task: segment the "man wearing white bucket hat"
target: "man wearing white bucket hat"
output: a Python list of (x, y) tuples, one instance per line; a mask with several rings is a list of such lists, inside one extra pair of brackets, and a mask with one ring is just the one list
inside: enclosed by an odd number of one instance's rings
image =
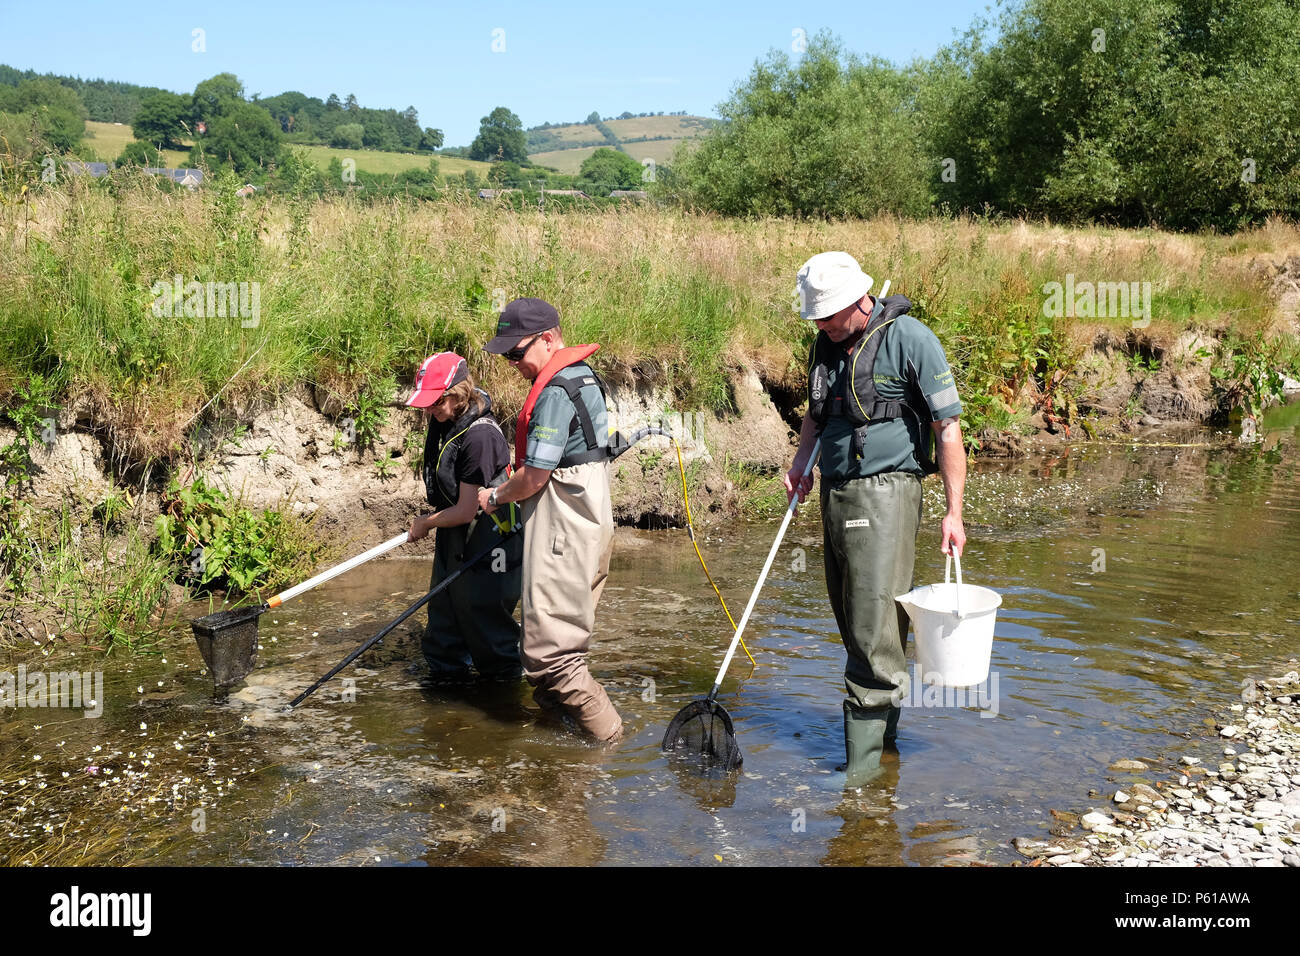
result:
[(942, 475), (948, 507), (940, 528), (941, 552), (961, 554), (965, 541), (962, 511), (966, 459), (958, 420), (962, 405), (942, 346), (925, 324), (906, 314), (912, 303), (904, 296), (871, 297), (872, 279), (847, 252), (827, 252), (812, 256), (798, 271), (796, 290), (802, 317), (816, 323), (819, 331), (809, 357), (809, 408), (802, 424), (799, 447), (784, 482), (789, 496), (806, 497), (814, 482), (803, 473), (819, 437), (825, 566), (828, 593), (846, 651), (844, 717), (846, 786), (860, 786), (878, 774), (881, 754), (896, 735), (900, 709), (892, 703), (906, 672), (905, 648), (908, 619), (893, 598), (910, 590), (921, 509), (921, 478), (937, 470)]

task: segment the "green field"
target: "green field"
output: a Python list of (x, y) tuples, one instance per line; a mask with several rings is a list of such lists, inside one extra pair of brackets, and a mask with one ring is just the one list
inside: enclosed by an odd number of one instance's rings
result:
[(691, 140), (681, 139), (657, 140), (627, 144), (623, 147), (626, 152), (639, 162), (647, 158), (652, 159), (658, 165), (665, 165), (670, 162), (678, 146)]
[[(132, 129), (129, 125), (91, 121), (87, 121), (85, 143), (92, 149), (97, 159), (104, 162), (114, 162), (126, 146), (134, 140)], [(163, 150), (162, 154), (168, 167), (183, 168), (188, 165), (188, 150)]]
[(87, 121), (85, 143), (90, 146), (101, 161), (114, 161), (122, 151), (133, 140), (132, 127), (122, 124)]
[[(620, 139), (636, 139), (646, 136), (669, 136), (673, 138), (630, 143), (623, 147), (628, 154), (639, 161), (649, 158), (659, 165), (668, 163), (679, 144), (687, 140), (697, 138), (707, 132), (704, 118), (689, 116), (657, 116), (608, 121), (605, 125)], [(534, 163), (552, 167), (565, 174), (577, 174), (583, 161), (599, 147), (587, 147), (550, 150), (529, 154)], [(576, 124), (546, 130), (564, 142), (589, 142), (601, 137), (600, 131), (592, 124)]]
[(536, 164), (555, 168), (561, 173), (574, 175), (578, 173), (582, 162), (594, 153), (598, 147), (584, 147), (586, 148), (557, 150), (530, 154), (529, 159)]
[(485, 177), (491, 166), (485, 162), (467, 160), (454, 157), (388, 152), (372, 150), (350, 150), (319, 146), (292, 146), (292, 148), (306, 151), (314, 163), (322, 169), (327, 168), (332, 158), (344, 159), (351, 158), (356, 160), (358, 170), (376, 174), (395, 174), (406, 170), (427, 168), (430, 158), (437, 158), (441, 175), (460, 174), (470, 169)]
[[(583, 161), (594, 153), (599, 147), (585, 147), (587, 148), (559, 150), (530, 154), (530, 160), (539, 165), (552, 167), (565, 174), (577, 174)], [(658, 140), (626, 144), (624, 148), (628, 155), (640, 162), (647, 158), (652, 159), (658, 165), (665, 165), (670, 161), (677, 147), (688, 140), (674, 139), (672, 140)]]
[[(313, 162), (322, 169), (327, 169), (332, 157), (356, 159), (358, 170), (371, 173), (397, 173), (405, 170), (426, 168), (431, 155), (386, 152), (373, 150), (344, 150), (321, 146), (293, 146), (292, 148), (305, 150)], [(123, 124), (87, 121), (85, 143), (90, 146), (99, 160), (109, 162), (116, 160), (126, 146), (134, 139), (131, 127)], [(489, 168), (488, 163), (449, 157), (437, 156), (441, 174), (461, 174), (468, 168), (485, 177)], [(168, 165), (174, 167), (185, 167), (188, 162), (188, 151), (164, 150), (163, 154)]]
[(603, 139), (603, 135), (593, 124), (575, 124), (567, 126), (553, 127), (543, 131), (557, 138), (560, 142), (571, 144), (596, 141)]
[(657, 116), (608, 121), (606, 124), (620, 140), (632, 139), (644, 136), (669, 136), (675, 139), (690, 138), (704, 134), (707, 130), (703, 118), (690, 116)]

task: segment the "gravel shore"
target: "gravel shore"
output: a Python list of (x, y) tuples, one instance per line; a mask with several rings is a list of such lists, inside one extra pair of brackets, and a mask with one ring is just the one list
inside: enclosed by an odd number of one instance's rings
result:
[(1243, 683), (1242, 700), (1214, 719), (1222, 761), (1213, 767), (1209, 761), (1185, 754), (1170, 766), (1160, 766), (1164, 761), (1120, 760), (1109, 767), (1115, 774), (1131, 778), (1109, 794), (1110, 802), (1078, 815), (1053, 810), (1055, 839), (1016, 838), (1012, 845), (1035, 866), (1300, 866), (1300, 683), (1300, 671), (1292, 670), (1278, 678)]

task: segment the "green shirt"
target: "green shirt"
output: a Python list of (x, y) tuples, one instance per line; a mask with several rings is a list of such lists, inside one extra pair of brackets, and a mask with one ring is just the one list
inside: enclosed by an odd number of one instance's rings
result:
[[(575, 406), (563, 388), (547, 386), (539, 395), (530, 418), (526, 446), (525, 465), (553, 471), (567, 454), (577, 454), (588, 450), (582, 429), (576, 422)], [(582, 387), (580, 397), (585, 403), (591, 416), (597, 444), (603, 446), (608, 444), (608, 413), (600, 388), (595, 385)], [(591, 369), (583, 361), (558, 371), (551, 381), (563, 378), (573, 379), (591, 375)]]
[[(820, 466), (824, 480), (845, 480), (894, 471), (923, 473), (914, 450), (932, 421), (959, 416), (962, 408), (945, 352), (934, 333), (918, 319), (902, 314), (883, 330), (884, 339), (877, 354), (874, 369), (874, 383), (882, 400), (906, 399), (916, 404), (916, 392), (908, 386), (914, 377), (926, 404), (924, 408), (903, 411), (903, 417), (868, 425), (861, 458), (854, 458), (851, 447), (853, 424), (843, 416), (830, 417), (823, 430)], [(839, 348), (837, 361), (831, 362), (827, 383), (830, 394), (837, 394), (850, 370), (851, 355)], [(873, 317), (883, 308), (877, 299)]]

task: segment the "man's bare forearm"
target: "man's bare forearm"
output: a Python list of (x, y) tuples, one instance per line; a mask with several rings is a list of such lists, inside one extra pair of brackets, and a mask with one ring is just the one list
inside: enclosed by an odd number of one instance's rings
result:
[(944, 487), (948, 514), (956, 518), (962, 518), (964, 487), (967, 470), (967, 461), (959, 421), (955, 418), (947, 418), (935, 424), (936, 444), (939, 468)]

